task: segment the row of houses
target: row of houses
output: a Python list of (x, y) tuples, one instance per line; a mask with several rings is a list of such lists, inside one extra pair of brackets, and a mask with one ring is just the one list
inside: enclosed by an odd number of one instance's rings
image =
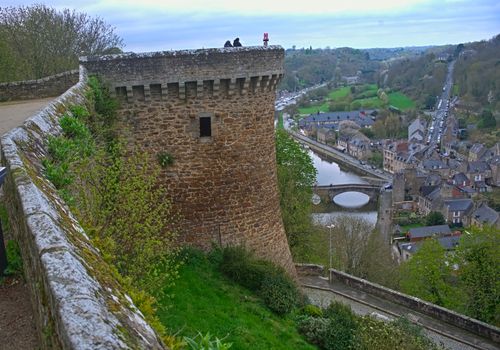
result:
[(353, 111), (345, 111), (322, 113), (321, 112), (315, 113), (303, 118), (299, 122), (299, 128), (306, 130), (325, 128), (328, 129), (339, 130), (340, 123), (344, 121), (351, 121), (357, 124), (361, 128), (370, 128), (374, 123), (374, 119), (377, 114), (377, 110), (357, 110)]

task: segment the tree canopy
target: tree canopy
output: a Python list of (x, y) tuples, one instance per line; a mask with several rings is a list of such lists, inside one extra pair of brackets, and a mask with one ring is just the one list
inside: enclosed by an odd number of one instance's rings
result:
[(299, 238), (299, 235), (304, 233), (308, 229), (310, 222), (312, 187), (316, 180), (316, 170), (309, 155), (284, 130), (276, 130), (276, 151), (278, 182), (280, 193), (280, 202), (285, 230), (287, 234), (290, 246), (294, 246)]
[(68, 9), (58, 10), (45, 5), (35, 4), (36, 5), (13, 7), (0, 7), (0, 81), (7, 81), (31, 79), (35, 79), (78, 68), (78, 56), (104, 54), (121, 52), (123, 45), (122, 39), (114, 32), (114, 28), (107, 24), (100, 17), (92, 17), (87, 14)]
[(500, 232), (497, 228), (491, 227), (485, 227), (481, 229), (473, 227), (463, 234), (456, 252), (456, 262), (459, 267), (459, 276), (466, 294), (466, 313), (470, 316), (489, 323), (500, 326)]
[(425, 221), (425, 223), (427, 226), (444, 225), (446, 222), (444, 217), (442, 213), (440, 212), (432, 211), (426, 216)]

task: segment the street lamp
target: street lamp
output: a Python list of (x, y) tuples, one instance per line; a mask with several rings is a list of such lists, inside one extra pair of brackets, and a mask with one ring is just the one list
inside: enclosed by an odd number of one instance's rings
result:
[(331, 224), (326, 226), (328, 229), (329, 227), (329, 268), (332, 268), (332, 229), (335, 228), (335, 224)]

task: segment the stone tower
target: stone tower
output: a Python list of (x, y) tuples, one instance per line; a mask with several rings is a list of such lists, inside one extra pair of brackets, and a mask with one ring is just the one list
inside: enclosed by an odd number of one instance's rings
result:
[(283, 74), (284, 50), (278, 46), (175, 51), (82, 58), (80, 62), (89, 75), (98, 75), (111, 89), (121, 101), (119, 117), (129, 125), (133, 141), (149, 152), (155, 160), (159, 154), (166, 153), (173, 156), (174, 163), (163, 170), (161, 180), (167, 187), (175, 208), (180, 212), (182, 219), (180, 229), (183, 242), (207, 249), (214, 243), (224, 245), (244, 245), (262, 257), (278, 263), (294, 275), (294, 269), (281, 217), (277, 184), (274, 133), (274, 107), (276, 87)]

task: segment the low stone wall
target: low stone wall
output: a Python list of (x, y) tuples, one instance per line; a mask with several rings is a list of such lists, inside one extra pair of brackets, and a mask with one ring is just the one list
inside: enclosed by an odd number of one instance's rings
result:
[(295, 263), (295, 268), (298, 276), (319, 276), (323, 275), (325, 270), (324, 266), (315, 264), (299, 263)]
[(79, 70), (73, 70), (47, 77), (35, 80), (21, 81), (4, 83), (0, 83), (0, 102), (14, 100), (26, 100), (59, 96), (79, 81)]
[(337, 280), (349, 286), (383, 298), (420, 312), (469, 331), (492, 340), (496, 342), (500, 342), (500, 329), (496, 327), (466, 316), (422, 300), (418, 298), (404, 294), (368, 281), (345, 273), (334, 269), (329, 269), (329, 276), (330, 280)]
[(59, 197), (57, 191), (49, 181), (43, 177), (42, 159), (47, 155), (46, 142), (49, 135), (58, 135), (61, 131), (57, 120), (71, 105), (84, 102), (86, 88), (86, 75), (82, 69), (79, 83), (55, 100), (42, 111), (25, 122), (23, 126), (12, 130), (1, 138), (1, 163), (8, 168), (8, 175), (3, 186), (14, 236), (19, 242), (24, 263), (24, 271), (31, 295), (37, 328), (43, 349), (164, 349), (156, 334), (113, 276), (113, 272), (90, 242), (84, 231), (65, 204)]

